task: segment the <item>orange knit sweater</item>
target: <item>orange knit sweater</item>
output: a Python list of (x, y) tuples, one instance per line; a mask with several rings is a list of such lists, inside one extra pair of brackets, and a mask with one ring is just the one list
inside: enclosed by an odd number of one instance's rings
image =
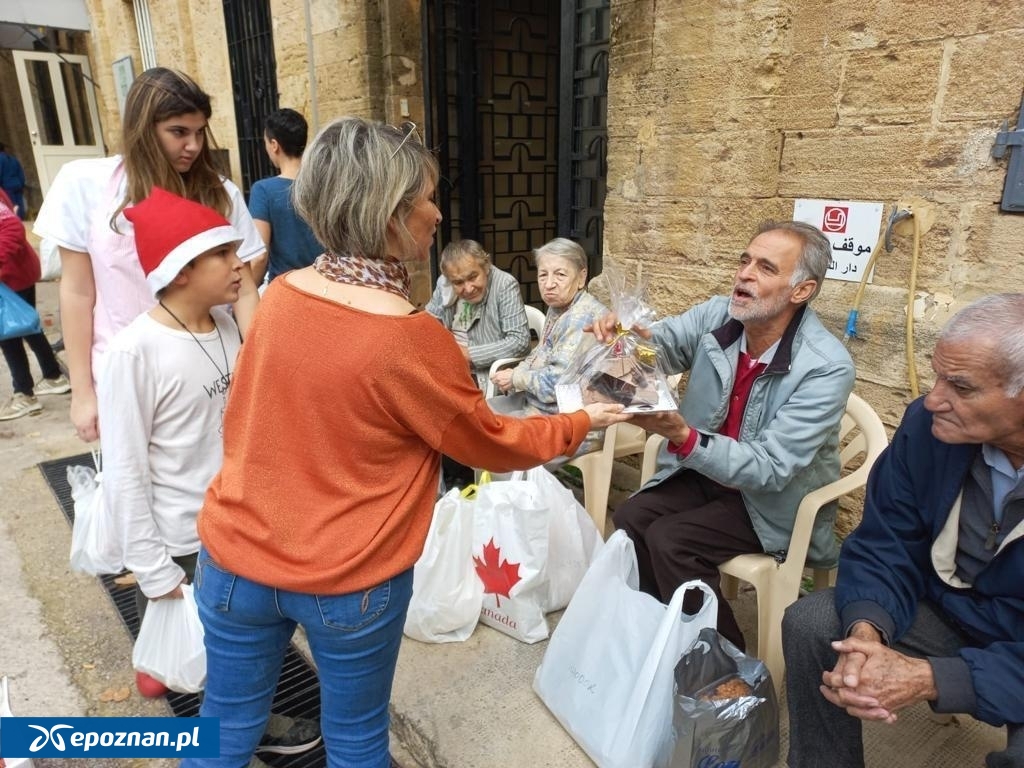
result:
[(501, 472), (530, 467), (575, 451), (591, 425), (585, 412), (520, 420), (493, 414), (471, 379), (452, 335), (426, 312), (399, 317), (370, 314), (304, 293), (282, 278), (272, 283), (259, 307), (234, 372), (224, 423), (224, 464), (208, 490), (198, 521), (200, 539), (214, 560), (227, 570), (261, 584), (304, 593), (341, 594), (369, 588), (410, 568), (421, 554), (436, 497), (441, 452), (462, 463)]

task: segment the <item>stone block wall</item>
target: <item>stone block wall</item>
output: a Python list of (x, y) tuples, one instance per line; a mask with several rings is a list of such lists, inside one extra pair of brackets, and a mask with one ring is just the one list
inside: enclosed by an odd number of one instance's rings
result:
[[(423, 126), (423, 87), (420, 62), (419, 3), (414, 0), (362, 0), (347, 2), (332, 0), (310, 0), (308, 14), (303, 0), (271, 0), (280, 104), (301, 111), (310, 123), (310, 138), (321, 127), (337, 117), (355, 115), (396, 124), (408, 119)], [(431, 288), (429, 264), (409, 264), (414, 304), (423, 306), (429, 300)]]
[[(399, 0), (311, 0), (308, 4), (301, 0), (270, 0), (280, 105), (300, 110), (310, 123), (311, 133), (339, 115), (357, 115), (397, 123), (409, 118), (422, 127), (423, 111), (419, 30), (419, 3)], [(229, 151), (232, 175), (237, 183), (240, 179), (231, 77), (222, 4), (219, 0), (148, 0), (158, 64), (188, 72), (213, 98), (213, 115), (209, 124), (219, 146)], [(111, 153), (119, 150), (121, 124), (111, 70), (112, 61), (130, 54), (137, 74), (143, 69), (132, 7), (126, 0), (88, 0), (93, 27), (90, 37), (90, 56), (100, 88), (99, 104), (106, 142)], [(416, 303), (425, 303), (430, 294), (429, 264), (411, 266)]]
[[(304, 0), (271, 0), (280, 103), (305, 113), (313, 131), (337, 117), (345, 115), (359, 115), (367, 117), (383, 117), (383, 105), (380, 3), (370, 0), (339, 2), (332, 0), (310, 0), (308, 17)], [(311, 63), (315, 82), (310, 82)], [(317, 114), (313, 114), (314, 94)]]
[[(219, 0), (148, 0), (157, 65), (182, 71), (189, 75), (211, 96), (212, 114), (209, 125), (219, 147), (228, 150), (231, 163), (231, 175), (237, 183), (241, 179), (231, 82), (223, 10)], [(123, 0), (87, 0), (92, 21), (90, 40), (90, 59), (100, 88), (98, 104), (108, 150), (113, 153), (121, 150), (121, 119), (112, 72), (112, 62), (127, 55), (132, 57), (135, 75), (143, 72), (139, 42), (132, 4)]]
[[(790, 218), (797, 197), (884, 201), (886, 217), (895, 204), (914, 211), (923, 228), (917, 276), (914, 348), (922, 392), (932, 382), (929, 358), (938, 331), (951, 312), (983, 294), (1024, 288), (1024, 216), (999, 212), (1006, 162), (991, 159), (990, 150), (1001, 121), (1015, 122), (1024, 83), (1024, 70), (1015, 63), (1024, 35), (1024, 4), (937, 0), (924, 6), (905, 0), (696, 0), (684, 3), (657, 3), (652, 0), (612, 0), (608, 184), (605, 218), (605, 257), (621, 261), (651, 277), (653, 299), (662, 312), (676, 312), (730, 287), (736, 261), (757, 222), (766, 218)], [(894, 426), (910, 398), (904, 336), (913, 243), (908, 221), (898, 226), (893, 253), (880, 254), (873, 283), (865, 291), (858, 337), (850, 345), (858, 370), (857, 390)], [(857, 284), (828, 280), (814, 306), (837, 335), (842, 335)]]
[(133, 64), (133, 71), (137, 74), (142, 71), (140, 51), (131, 3), (123, 0), (87, 0), (91, 23), (90, 33), (87, 37), (89, 59), (93, 78), (100, 87), (95, 96), (107, 152), (113, 154), (121, 151), (121, 117), (118, 104), (112, 66), (113, 62), (126, 56), (131, 56)]
[(26, 178), (25, 199), (30, 212), (36, 210), (41, 203), (38, 175), (35, 170), (31, 138), (25, 123), (24, 114), (15, 66), (10, 51), (2, 51), (0, 55), (0, 81), (6, 84), (0, 95), (0, 140), (6, 147), (7, 152), (18, 159), (23, 167)]

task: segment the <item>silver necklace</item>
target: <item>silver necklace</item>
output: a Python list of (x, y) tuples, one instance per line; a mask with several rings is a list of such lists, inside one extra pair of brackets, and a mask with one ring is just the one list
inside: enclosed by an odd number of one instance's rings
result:
[(215, 360), (206, 349), (204, 345), (186, 325), (160, 300), (159, 304), (169, 316), (179, 324), (191, 337), (199, 347), (217, 371), (223, 381), (228, 382), (231, 371), (226, 350), (220, 330), (215, 320), (214, 323), (215, 330), (221, 347), (224, 360), (224, 370), (222, 370)]

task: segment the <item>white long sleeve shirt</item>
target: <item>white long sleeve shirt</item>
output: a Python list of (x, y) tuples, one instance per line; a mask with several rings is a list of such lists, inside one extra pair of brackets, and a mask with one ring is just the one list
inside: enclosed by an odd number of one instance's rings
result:
[(240, 346), (238, 327), (226, 312), (216, 307), (212, 312), (218, 331), (194, 335), (159, 324), (145, 312), (113, 337), (98, 390), (104, 500), (122, 528), (125, 566), (134, 573), (144, 594), (151, 598), (171, 592), (185, 575), (170, 557), (196, 553), (200, 547), (195, 521), (209, 483), (223, 464), (223, 415), (230, 378)]

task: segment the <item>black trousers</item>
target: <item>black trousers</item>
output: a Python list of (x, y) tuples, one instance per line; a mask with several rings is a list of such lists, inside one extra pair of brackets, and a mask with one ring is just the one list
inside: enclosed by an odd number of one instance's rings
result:
[[(54, 379), (61, 375), (59, 362), (43, 332), (27, 336), (8, 339), (0, 341), (0, 348), (12, 375), (13, 392), (30, 396), (34, 395), (34, 386), (26, 350), (23, 342), (31, 348), (38, 362), (44, 379)], [(35, 285), (15, 293), (35, 308)]]
[[(677, 588), (686, 581), (698, 579), (706, 583), (719, 598), (718, 631), (740, 649), (745, 650), (745, 641), (731, 608), (721, 593), (718, 565), (736, 555), (763, 552), (739, 492), (725, 487), (692, 470), (681, 470), (656, 486), (638, 493), (619, 506), (613, 516), (615, 528), (625, 530), (634, 543), (637, 554), (641, 589), (667, 603)], [(702, 593), (691, 590), (684, 601), (684, 609), (691, 614), (701, 606)]]
[[(785, 612), (782, 624), (782, 637), (786, 668), (786, 685), (789, 714), (789, 752), (787, 761), (790, 768), (817, 768), (825, 764), (832, 768), (863, 768), (865, 763), (862, 736), (862, 722), (831, 703), (819, 692), (823, 671), (834, 669), (838, 656), (829, 644), (843, 635), (843, 629), (836, 611), (833, 588), (813, 592), (792, 604)], [(892, 647), (899, 652), (915, 658), (956, 656), (960, 650), (978, 645), (939, 610), (938, 606), (921, 599), (911, 628)], [(986, 765), (1013, 768), (1024, 766), (1024, 724), (1011, 722), (1007, 725), (1008, 745), (1006, 752), (990, 753)]]

